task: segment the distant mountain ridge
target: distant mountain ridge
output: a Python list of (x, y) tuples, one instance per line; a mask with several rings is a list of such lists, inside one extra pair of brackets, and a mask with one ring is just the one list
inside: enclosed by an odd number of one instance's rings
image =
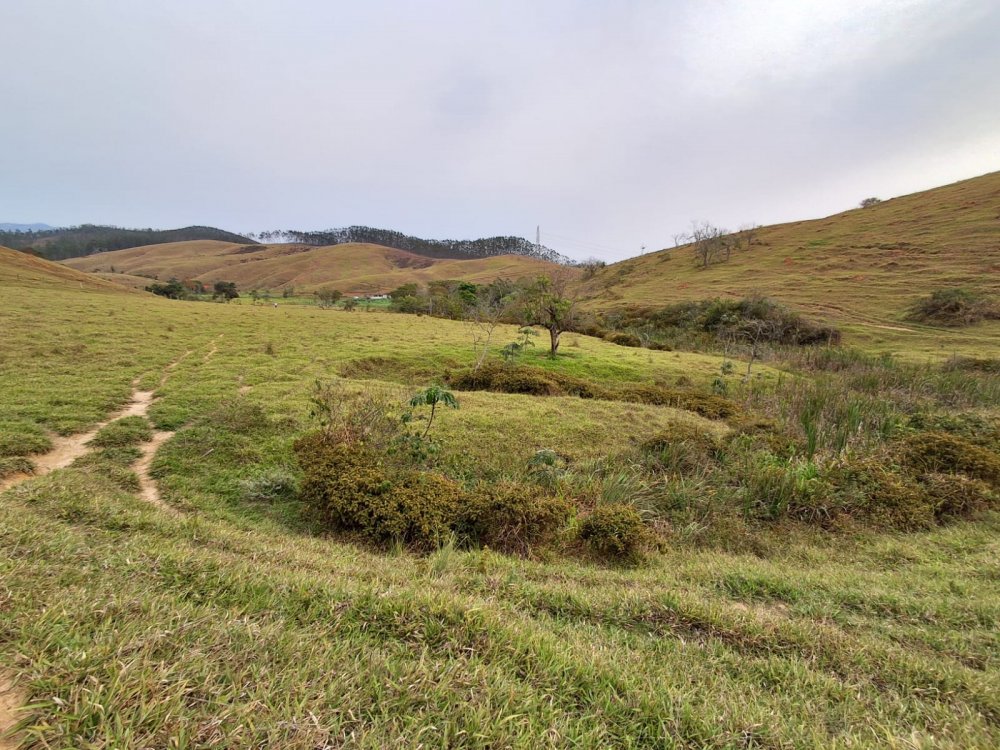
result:
[(344, 244), (372, 244), (404, 251), (429, 258), (455, 260), (481, 259), (510, 255), (534, 258), (564, 265), (572, 263), (571, 259), (549, 248), (515, 236), (500, 236), (468, 240), (439, 240), (425, 239), (390, 230), (357, 225), (343, 228), (311, 231), (291, 230), (272, 230), (246, 236), (207, 226), (191, 226), (173, 230), (131, 229), (114, 226), (88, 224), (63, 228), (52, 228), (41, 224), (31, 225), (0, 225), (0, 244), (15, 249), (30, 251), (50, 260), (63, 260), (104, 252), (169, 243), (211, 240), (249, 245), (279, 242), (321, 247)]
[(200, 240), (214, 240), (247, 244), (257, 244), (248, 237), (207, 226), (192, 226), (174, 230), (132, 229), (110, 226), (85, 224), (79, 226), (63, 228), (22, 231), (0, 231), (0, 245), (19, 250), (32, 252), (50, 260), (61, 260), (88, 255), (99, 252), (118, 250), (154, 244)]
[(0, 232), (26, 232), (41, 231), (55, 229), (53, 226), (43, 223), (14, 223), (0, 222)]
[(260, 241), (267, 242), (281, 241), (316, 246), (329, 246), (341, 244), (373, 244), (405, 251), (431, 258), (456, 260), (514, 255), (537, 258), (560, 264), (570, 264), (572, 260), (551, 249), (516, 236), (499, 236), (469, 240), (432, 240), (420, 238), (392, 230), (356, 225), (343, 228), (312, 231), (284, 230), (265, 231), (255, 235)]

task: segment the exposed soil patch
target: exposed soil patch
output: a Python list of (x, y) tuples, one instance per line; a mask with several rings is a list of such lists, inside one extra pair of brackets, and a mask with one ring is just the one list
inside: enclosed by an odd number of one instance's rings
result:
[(18, 737), (9, 733), (22, 717), (20, 710), (25, 703), (24, 696), (16, 690), (11, 679), (7, 676), (0, 673), (0, 750), (15, 750), (19, 745)]
[(133, 467), (140, 479), (140, 496), (146, 501), (171, 514), (177, 514), (177, 510), (162, 501), (157, 485), (149, 473), (149, 469), (157, 451), (174, 433), (170, 431), (156, 431), (151, 440), (142, 446), (142, 455)]

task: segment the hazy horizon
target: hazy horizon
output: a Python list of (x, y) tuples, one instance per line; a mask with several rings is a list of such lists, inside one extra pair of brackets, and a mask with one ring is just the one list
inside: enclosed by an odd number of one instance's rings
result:
[(149, 4), (12, 0), (0, 9), (12, 65), (0, 79), (0, 94), (12, 114), (0, 122), (0, 221), (65, 226), (87, 223), (166, 229), (205, 224), (236, 232), (370, 225), (437, 240), (516, 234), (531, 239), (540, 224), (543, 244), (572, 257), (615, 260), (667, 246), (696, 219), (731, 227), (822, 217), (848, 209), (867, 196), (890, 198), (1000, 170), (1000, 5), (986, 0), (963, 0), (943, 6), (930, 0), (851, 0), (837, 4), (768, 0), (749, 9), (739, 2), (536, 3), (466, 4), (456, 2), (340, 4), (314, 0)]

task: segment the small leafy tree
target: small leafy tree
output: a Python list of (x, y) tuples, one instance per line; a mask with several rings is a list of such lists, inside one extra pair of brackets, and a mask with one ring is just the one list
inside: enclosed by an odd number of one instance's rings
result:
[(862, 200), (859, 205), (862, 208), (868, 208), (876, 205), (881, 203), (881, 199), (876, 197), (870, 197)]
[(547, 329), (550, 335), (550, 356), (555, 357), (559, 347), (561, 334), (565, 331), (571, 329), (577, 318), (577, 299), (568, 292), (570, 277), (567, 273), (549, 276), (540, 276), (524, 291), (524, 324), (529, 325), (539, 325)]
[(459, 408), (457, 400), (452, 392), (438, 385), (433, 385), (414, 395), (409, 402), (411, 407), (430, 406), (430, 412), (425, 430), (420, 439), (426, 438), (433, 422), (438, 405), (455, 409)]
[(344, 298), (343, 306), (346, 311), (353, 311), (357, 306), (357, 299), (352, 297)]

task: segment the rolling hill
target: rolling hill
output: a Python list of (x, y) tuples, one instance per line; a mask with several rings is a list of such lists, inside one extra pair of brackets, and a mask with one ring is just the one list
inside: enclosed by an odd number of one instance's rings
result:
[(195, 241), (153, 245), (97, 254), (65, 261), (66, 265), (78, 270), (102, 274), (104, 278), (113, 279), (113, 274), (125, 274), (124, 283), (134, 284), (134, 276), (199, 280), (209, 285), (218, 280), (235, 281), (240, 289), (282, 289), (290, 287), (306, 292), (330, 285), (346, 293), (382, 293), (411, 282), (422, 284), (435, 280), (460, 279), (476, 282), (487, 282), (499, 278), (518, 278), (543, 273), (555, 267), (552, 262), (526, 256), (509, 255), (463, 260), (438, 260), (409, 252), (372, 244), (352, 243), (321, 247), (299, 244), (250, 245), (215, 241)]
[(127, 291), (124, 286), (104, 280), (94, 275), (81, 272), (57, 263), (51, 262), (26, 253), (0, 246), (0, 284), (22, 288), (77, 288), (92, 291), (119, 293)]
[(960, 287), (1000, 294), (1000, 171), (931, 190), (884, 201), (868, 208), (852, 210), (821, 219), (795, 222), (759, 228), (750, 247), (735, 251), (729, 261), (699, 269), (691, 244), (619, 262), (599, 270), (581, 286), (589, 307), (604, 310), (627, 307), (660, 307), (674, 302), (719, 297), (742, 297), (758, 291), (818, 318), (878, 325), (897, 325), (903, 322), (908, 308), (916, 298), (939, 288)]

